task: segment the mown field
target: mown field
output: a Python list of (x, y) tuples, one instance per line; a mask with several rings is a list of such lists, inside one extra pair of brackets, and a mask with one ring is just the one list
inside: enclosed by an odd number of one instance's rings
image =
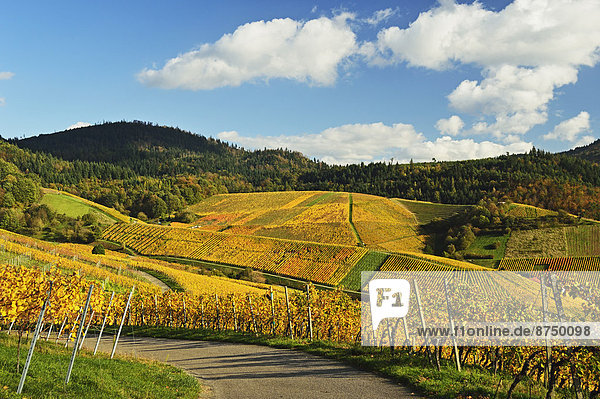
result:
[(117, 222), (124, 222), (128, 223), (133, 220), (129, 217), (115, 210), (74, 195), (66, 192), (48, 189), (43, 189), (43, 195), (40, 203), (46, 205), (55, 212), (66, 215), (70, 217), (77, 218), (89, 213), (96, 216), (100, 224), (111, 224)]

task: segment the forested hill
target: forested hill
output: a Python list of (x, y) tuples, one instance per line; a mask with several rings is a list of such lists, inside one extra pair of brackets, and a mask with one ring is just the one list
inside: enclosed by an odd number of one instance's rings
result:
[(303, 172), (317, 168), (318, 164), (299, 153), (285, 150), (261, 150), (252, 152), (226, 144), (218, 140), (187, 132), (177, 128), (167, 127), (141, 122), (116, 122), (107, 123), (11, 141), (20, 147), (38, 152), (46, 152), (63, 159), (73, 161), (106, 162), (128, 168), (143, 176), (172, 176), (183, 174), (217, 173), (221, 175), (240, 176), (254, 187), (267, 186), (266, 190), (282, 190), (291, 189), (295, 183), (291, 178)]
[(43, 185), (61, 188), (135, 216), (141, 211), (151, 218), (164, 217), (213, 193), (232, 192), (297, 190), (322, 190), (359, 192), (385, 196), (455, 204), (473, 204), (482, 199), (520, 202), (555, 210), (562, 209), (581, 216), (600, 219), (600, 166), (576, 156), (549, 153), (533, 149), (531, 153), (468, 161), (395, 164), (381, 162), (368, 164), (333, 166), (311, 160), (299, 153), (285, 150), (269, 150), (249, 151), (184, 131), (140, 122), (117, 122), (11, 141), (22, 149), (6, 144), (3, 151), (14, 155), (4, 157), (23, 171), (39, 175)]
[(600, 140), (596, 140), (596, 141), (588, 145), (576, 148), (572, 150), (562, 153), (566, 155), (573, 156), (593, 162), (600, 162)]

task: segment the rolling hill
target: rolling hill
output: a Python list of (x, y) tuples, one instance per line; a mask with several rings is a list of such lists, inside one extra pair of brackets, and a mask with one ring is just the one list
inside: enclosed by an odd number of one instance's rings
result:
[(315, 191), (307, 191), (299, 192), (289, 191), (283, 192), (217, 195), (192, 206), (188, 210), (196, 214), (198, 219), (189, 226), (203, 230), (305, 241), (347, 245), (364, 245), (368, 248), (390, 251), (404, 251), (421, 252), (424, 245), (418, 231), (418, 227), (414, 215), (399, 203), (386, 198), (362, 194)]

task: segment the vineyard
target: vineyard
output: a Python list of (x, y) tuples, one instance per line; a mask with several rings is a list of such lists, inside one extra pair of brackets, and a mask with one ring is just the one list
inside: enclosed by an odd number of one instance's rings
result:
[[(63, 274), (53, 268), (47, 269), (0, 264), (0, 324), (9, 329), (25, 328), (33, 324), (49, 289), (49, 281), (53, 282), (49, 305), (44, 319), (42, 337), (48, 336), (52, 330), (56, 332), (56, 341), (68, 344), (79, 329), (91, 325), (97, 328), (106, 320), (107, 325), (117, 328), (123, 320), (126, 326), (162, 326), (193, 329), (231, 330), (256, 334), (276, 335), (305, 339), (314, 339), (353, 343), (360, 339), (360, 303), (340, 291), (317, 291), (310, 286), (309, 294), (298, 292), (287, 295), (281, 291), (261, 290), (254, 293), (233, 292), (196, 295), (190, 292), (178, 293), (169, 291), (162, 294), (136, 291), (126, 312), (128, 292), (117, 294), (111, 299), (111, 293), (96, 286), (92, 292), (91, 304), (85, 319), (81, 320), (85, 298), (90, 282), (76, 274)], [(545, 353), (541, 348), (508, 347), (504, 348), (476, 347), (470, 349), (460, 348), (461, 363), (494, 370), (494, 358), (501, 356), (501, 371), (518, 376), (525, 358), (531, 358), (532, 368), (528, 375), (533, 381), (543, 381)], [(591, 392), (598, 389), (600, 372), (595, 365), (597, 355), (594, 350), (581, 347), (571, 351), (564, 348), (554, 348), (552, 354), (555, 387), (567, 388), (574, 385), (573, 375), (578, 375), (578, 389)], [(453, 359), (452, 346), (434, 348), (437, 357), (447, 361)], [(424, 298), (424, 305), (443, 309), (443, 297), (429, 295)], [(475, 276), (468, 285), (479, 287), (490, 285), (490, 281)], [(425, 346), (412, 351), (412, 356), (425, 356), (430, 351)], [(408, 316), (409, 323), (417, 323), (418, 317), (414, 308)], [(506, 311), (528, 313), (527, 309), (506, 306)], [(577, 363), (562, 362), (569, 356), (577, 356)], [(497, 294), (502, 298), (507, 298), (509, 294), (505, 291)], [(520, 295), (512, 290), (512, 294)]]
[(308, 191), (310, 192), (285, 192), (217, 195), (193, 206), (189, 210), (200, 216), (196, 222), (182, 227), (192, 227), (215, 232), (220, 231), (229, 233), (343, 245), (354, 245), (358, 242), (349, 221), (349, 195), (354, 197), (352, 220), (362, 241), (371, 248), (392, 251), (404, 251), (421, 252), (424, 245), (417, 232), (417, 223), (413, 214), (397, 202), (382, 197), (360, 194)]
[[(361, 247), (333, 245), (219, 233), (198, 230), (144, 225), (113, 225), (104, 232), (105, 239), (121, 243), (143, 255), (172, 256), (200, 260), (241, 267), (247, 267), (269, 273), (281, 275), (334, 286), (342, 284), (347, 288), (357, 289), (360, 281), (360, 271), (376, 270), (381, 266), (383, 270), (395, 270), (394, 268), (421, 270), (432, 270), (436, 268), (444, 270), (467, 269), (479, 270), (483, 268), (469, 263), (422, 254), (406, 253), (390, 255), (384, 269), (382, 263), (374, 264), (373, 259), (384, 259), (379, 256), (365, 258), (365, 262), (360, 261), (371, 251)], [(343, 281), (351, 271), (354, 276)]]
[(600, 225), (596, 224), (592, 225), (586, 225), (569, 227), (565, 227), (564, 229), (566, 240), (566, 255), (569, 256), (579, 257), (584, 256), (600, 256)]
[(353, 194), (353, 222), (362, 240), (371, 248), (389, 251), (400, 251), (421, 252), (424, 246), (423, 239), (419, 235), (417, 223), (413, 214), (398, 203), (385, 198), (362, 194)]
[(560, 258), (536, 258), (514, 259), (503, 259), (500, 263), (499, 270), (522, 271), (532, 271), (536, 270), (553, 271), (580, 271), (585, 278), (583, 282), (598, 287), (600, 286), (600, 282), (597, 271), (600, 271), (600, 257), (564, 257)]
[(322, 244), (249, 236), (245, 236), (186, 229), (140, 225), (114, 225), (104, 231), (103, 238), (121, 243), (144, 255), (162, 255), (188, 258), (250, 268), (270, 273), (278, 274), (336, 286), (364, 255), (368, 250), (359, 247)]

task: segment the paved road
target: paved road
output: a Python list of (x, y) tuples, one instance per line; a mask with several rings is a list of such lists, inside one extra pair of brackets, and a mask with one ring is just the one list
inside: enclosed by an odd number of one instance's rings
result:
[[(286, 398), (315, 398), (319, 399), (340, 398), (412, 398), (419, 397), (406, 388), (371, 373), (360, 371), (338, 362), (296, 351), (259, 346), (201, 341), (123, 337), (119, 344), (117, 352), (166, 362), (181, 368), (198, 378), (209, 391), (204, 397), (211, 398), (251, 399)], [(105, 339), (99, 349), (110, 353), (112, 340)], [(86, 340), (86, 346), (91, 347), (96, 340)]]

